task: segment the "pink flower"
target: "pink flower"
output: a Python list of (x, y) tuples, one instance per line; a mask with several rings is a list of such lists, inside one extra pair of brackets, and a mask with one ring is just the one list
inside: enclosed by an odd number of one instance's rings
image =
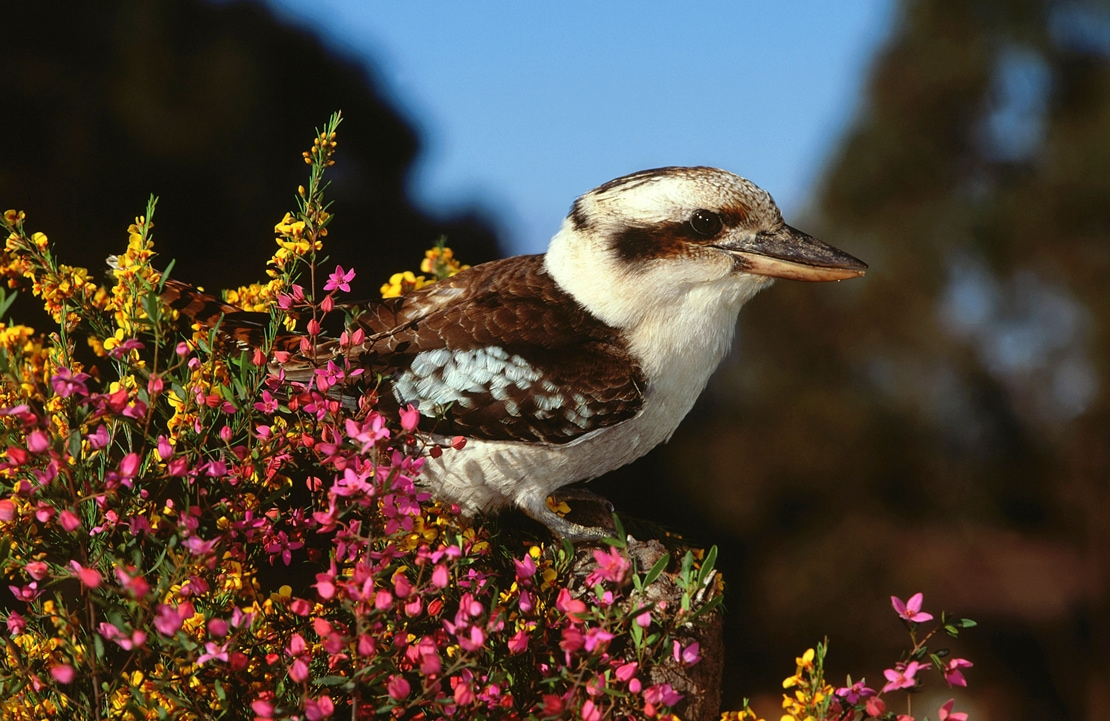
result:
[(475, 651), (479, 649), (483, 646), (485, 639), (485, 632), (478, 626), (470, 626), (469, 635), (465, 636), (459, 633), (456, 637), (461, 648), (466, 651)]
[(394, 594), (399, 598), (406, 598), (413, 592), (413, 585), (403, 573), (398, 573), (393, 576)]
[(958, 686), (966, 687), (967, 683), (960, 669), (973, 667), (973, 663), (965, 659), (959, 658), (953, 658), (946, 662), (942, 669), (945, 680), (949, 687)]
[(417, 652), (419, 656), (419, 665), (420, 673), (426, 676), (437, 674), (442, 670), (442, 661), (439, 655), (437, 647), (434, 640), (425, 635), (416, 646)]
[(581, 710), (581, 719), (584, 721), (600, 721), (602, 718), (602, 713), (600, 708), (591, 700), (586, 700), (583, 704)]
[(7, 618), (6, 623), (9, 632), (12, 636), (16, 636), (24, 632), (26, 628), (26, 620), (18, 612), (12, 611)]
[(968, 714), (964, 712), (957, 712), (953, 713), (952, 710), (954, 703), (954, 699), (950, 699), (938, 710), (938, 721), (967, 721), (968, 717)]
[(140, 648), (144, 645), (147, 638), (147, 634), (140, 630), (133, 630), (130, 636), (126, 635), (123, 631), (111, 623), (105, 622), (101, 622), (97, 628), (97, 632), (104, 638), (114, 642), (125, 650), (131, 650), (135, 648)]
[(69, 532), (75, 531), (81, 527), (81, 522), (78, 516), (67, 508), (58, 515), (58, 520), (63, 529)]
[(884, 671), (884, 675), (888, 681), (882, 689), (884, 693), (888, 691), (906, 688), (910, 688), (916, 685), (915, 675), (923, 666), (916, 661), (911, 661), (907, 664), (897, 664), (894, 669), (888, 669)]
[(260, 698), (251, 702), (251, 708), (257, 716), (264, 718), (269, 718), (273, 716), (275, 710), (275, 706), (272, 700), (264, 698)]
[(278, 410), (279, 406), (278, 402), (268, 390), (263, 390), (261, 395), (262, 401), (254, 403), (254, 408), (259, 411), (266, 414), (273, 414)]
[(324, 695), (317, 699), (305, 699), (305, 712), (306, 716), (309, 721), (318, 721), (331, 717), (334, 711), (334, 704), (330, 696)]
[(96, 569), (85, 567), (75, 560), (69, 564), (74, 571), (74, 575), (79, 579), (83, 586), (91, 589), (99, 587), (103, 579), (101, 575)]
[(620, 681), (626, 683), (634, 676), (638, 668), (638, 662), (629, 662), (617, 667), (615, 673), (616, 678)]
[(120, 462), (119, 470), (120, 478), (128, 480), (133, 478), (137, 475), (141, 462), (141, 457), (136, 453), (132, 452), (127, 454)]
[(618, 584), (623, 583), (627, 573), (630, 569), (630, 563), (614, 546), (608, 552), (596, 548), (593, 553), (598, 567), (586, 577), (586, 584), (591, 587), (602, 581), (608, 581)]
[(181, 627), (185, 619), (193, 617), (195, 611), (194, 606), (189, 602), (184, 602), (175, 608), (161, 604), (157, 606), (154, 622), (156, 628), (162, 635), (173, 636)]
[(468, 680), (458, 677), (453, 677), (449, 680), (454, 688), (453, 695), (456, 704), (460, 706), (470, 706), (474, 701), (474, 696), (473, 689)]
[(439, 589), (445, 588), (449, 582), (449, 574), (446, 565), (441, 563), (436, 565), (431, 576), (431, 582), (433, 586)]
[(296, 658), (289, 667), (288, 672), (290, 678), (297, 683), (302, 683), (306, 681), (309, 675), (309, 668), (307, 662), (302, 658)]
[(33, 561), (26, 564), (24, 569), (35, 581), (43, 580), (46, 576), (48, 572), (48, 566), (45, 562), (39, 561)]
[(565, 614), (572, 622), (579, 623), (584, 620), (582, 616), (586, 611), (587, 607), (583, 601), (571, 598), (569, 590), (565, 587), (560, 589), (556, 602), (556, 608)]
[(97, 426), (96, 430), (87, 436), (90, 445), (94, 450), (98, 450), (107, 446), (111, 440), (111, 436), (106, 425), (101, 425)]
[(219, 645), (214, 642), (207, 642), (205, 645), (205, 653), (200, 656), (197, 660), (197, 665), (202, 665), (209, 661), (214, 660), (226, 662), (228, 661), (227, 643)]
[(387, 682), (387, 691), (389, 696), (396, 701), (402, 700), (409, 695), (411, 688), (409, 682), (399, 675), (392, 675)]
[(38, 581), (33, 581), (25, 586), (19, 587), (13, 585), (9, 585), (9, 589), (17, 599), (30, 603), (39, 597), (44, 592), (38, 588)]
[(62, 397), (67, 397), (74, 394), (78, 394), (84, 396), (88, 396), (88, 389), (85, 382), (92, 377), (87, 374), (79, 372), (75, 374), (69, 369), (64, 367), (60, 367), (57, 373), (51, 378), (51, 382), (56, 394)]
[(351, 439), (361, 444), (360, 453), (365, 454), (377, 441), (389, 438), (389, 432), (381, 415), (377, 413), (371, 413), (361, 425), (352, 419), (345, 420), (345, 428), (347, 436)]
[(530, 579), (535, 575), (537, 568), (533, 560), (530, 555), (525, 555), (524, 559), (520, 561), (513, 559), (517, 581), (520, 582)]
[(50, 440), (48, 435), (42, 430), (36, 429), (26, 436), (26, 443), (27, 447), (32, 453), (39, 454), (47, 452), (50, 448)]
[(510, 653), (514, 655), (522, 653), (527, 650), (529, 641), (529, 636), (523, 628), (510, 637), (507, 643)]
[(866, 698), (865, 709), (867, 714), (872, 717), (878, 717), (885, 713), (886, 709), (885, 702), (877, 696)]
[(697, 663), (700, 659), (700, 644), (695, 642), (684, 648), (681, 647), (680, 642), (676, 639), (673, 644), (673, 654), (674, 660), (681, 663), (685, 666), (691, 666)]
[(835, 695), (843, 699), (850, 705), (854, 706), (859, 703), (861, 699), (865, 699), (876, 696), (876, 691), (870, 688), (865, 685), (865, 678), (855, 683), (852, 686), (839, 688), (835, 691)]
[(16, 513), (16, 504), (9, 498), (4, 499), (0, 499), (0, 521), (7, 522), (14, 520)]
[(643, 696), (645, 703), (645, 713), (650, 716), (656, 714), (656, 707), (660, 705), (668, 707), (673, 706), (683, 699), (683, 695), (673, 690), (672, 686), (668, 683), (652, 685), (643, 691)]
[(592, 653), (594, 650), (605, 646), (615, 635), (599, 627), (592, 627), (586, 631), (584, 643), (587, 652)]
[(581, 631), (577, 628), (573, 626), (568, 626), (562, 630), (562, 639), (559, 643), (560, 648), (565, 652), (568, 666), (570, 663), (570, 655), (582, 648), (584, 644), (584, 637)]
[(69, 684), (74, 680), (75, 674), (75, 670), (73, 666), (68, 664), (62, 664), (51, 667), (50, 671), (51, 675), (58, 683), (65, 684)]
[(903, 603), (898, 597), (892, 596), (891, 599), (893, 607), (900, 617), (909, 622), (914, 623), (926, 622), (932, 619), (933, 615), (921, 611), (923, 597), (923, 593), (916, 593)]
[(142, 576), (134, 572), (134, 568), (125, 569), (117, 567), (113, 570), (121, 586), (135, 598), (140, 598), (146, 595), (150, 590), (150, 585)]
[(337, 289), (341, 290), (345, 292), (350, 292), (350, 282), (355, 276), (355, 270), (353, 269), (345, 272), (341, 266), (337, 265), (335, 271), (330, 275), (324, 286), (324, 291), (331, 291)]
[(420, 419), (420, 413), (417, 408), (410, 404), (399, 410), (402, 429), (410, 433), (416, 430)]

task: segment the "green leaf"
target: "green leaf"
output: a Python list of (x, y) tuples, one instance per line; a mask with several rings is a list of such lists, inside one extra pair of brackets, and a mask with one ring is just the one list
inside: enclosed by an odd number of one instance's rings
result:
[(613, 512), (612, 517), (614, 523), (615, 531), (614, 537), (607, 537), (603, 540), (612, 546), (623, 549), (627, 547), (627, 535), (621, 522), (617, 514)]
[(683, 586), (689, 589), (694, 558), (692, 551), (687, 551), (682, 560), (680, 576)]
[(723, 595), (716, 595), (693, 612), (691, 620), (696, 619), (711, 612), (721, 605), (724, 599)]
[(177, 260), (171, 258), (168, 262), (166, 268), (162, 271), (158, 287), (158, 292), (160, 295), (164, 288), (165, 282), (170, 276)]
[(655, 582), (667, 567), (669, 565), (670, 559), (669, 555), (664, 554), (653, 566), (644, 578), (643, 583), (645, 587), (650, 585)]
[(716, 545), (712, 545), (707, 552), (698, 575), (697, 582), (697, 587), (700, 588), (704, 586), (708, 577), (714, 568), (718, 553), (718, 549)]
[(79, 458), (81, 453), (82, 437), (81, 432), (75, 428), (69, 435), (67, 439), (67, 450), (69, 455), (74, 458)]
[(633, 640), (635, 647), (640, 648), (642, 647), (643, 636), (644, 632), (643, 628), (633, 621), (633, 622), (629, 627), (629, 633)]
[(18, 295), (18, 292), (14, 292), (8, 293), (6, 289), (0, 286), (0, 319), (2, 319), (6, 314)]

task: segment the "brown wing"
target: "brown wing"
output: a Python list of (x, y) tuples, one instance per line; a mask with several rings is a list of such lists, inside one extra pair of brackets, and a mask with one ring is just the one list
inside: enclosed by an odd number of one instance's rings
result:
[(414, 403), (436, 432), (490, 440), (511, 440), (562, 443), (634, 416), (640, 410), (646, 378), (629, 354), (619, 333), (588, 314), (545, 273), (542, 256), (522, 256), (477, 266), (443, 282), (372, 307), (360, 319), (369, 337), (357, 357), (365, 365), (388, 374), (393, 398), (400, 404)]

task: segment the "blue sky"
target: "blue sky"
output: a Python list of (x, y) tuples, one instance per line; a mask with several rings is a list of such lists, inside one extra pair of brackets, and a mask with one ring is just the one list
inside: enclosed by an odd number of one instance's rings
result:
[(663, 3), (659, 2), (457, 2), (412, 0), (388, 3), (365, 0), (267, 0), (280, 17), (319, 32), (326, 42), (350, 57), (364, 61), (420, 135), (424, 147), (410, 178), (410, 193), (420, 206), (437, 215), (468, 205), (482, 208), (513, 252), (542, 252), (576, 196), (618, 175), (660, 165), (714, 165), (747, 176), (771, 192), (789, 219), (801, 214), (842, 132), (860, 109), (867, 68), (895, 21), (893, 0)]

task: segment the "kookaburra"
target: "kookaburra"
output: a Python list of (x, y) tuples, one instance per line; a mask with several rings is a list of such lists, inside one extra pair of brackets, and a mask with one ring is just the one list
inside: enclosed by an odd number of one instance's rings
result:
[(359, 317), (367, 340), (343, 351), (350, 359), (387, 377), (378, 394), (401, 406), (414, 405), (421, 413), (421, 430), (444, 442), (455, 436), (465, 437), (466, 446), (426, 460), (421, 479), (438, 499), (459, 505), (466, 516), (514, 505), (558, 535), (573, 540), (600, 538), (606, 532), (575, 524), (549, 510), (545, 498), (567, 484), (592, 479), (635, 460), (671, 437), (729, 350), (741, 306), (776, 278), (828, 282), (864, 275), (866, 264), (785, 224), (772, 196), (751, 182), (726, 171), (704, 167), (669, 167), (639, 172), (607, 182), (577, 199), (545, 254), (520, 256), (479, 265), (399, 298), (372, 304)]

